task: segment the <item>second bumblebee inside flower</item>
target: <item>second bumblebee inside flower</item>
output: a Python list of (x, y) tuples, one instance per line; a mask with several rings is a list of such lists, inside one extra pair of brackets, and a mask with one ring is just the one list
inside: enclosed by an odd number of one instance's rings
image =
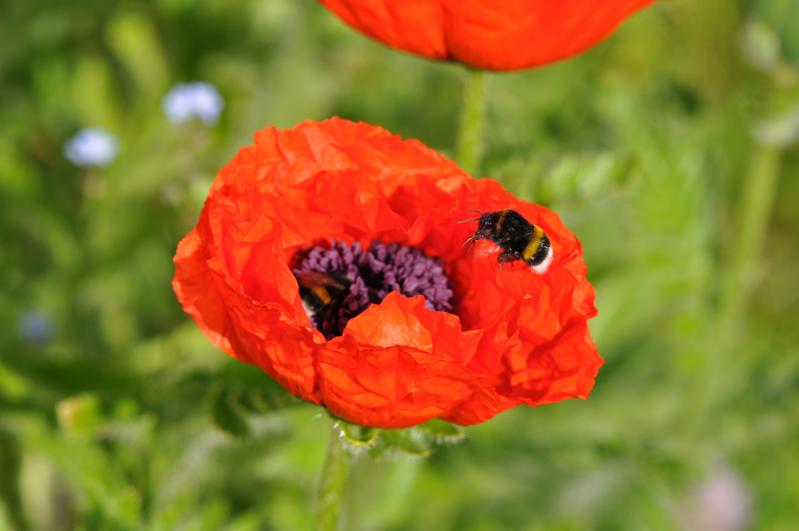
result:
[(305, 310), (316, 327), (328, 339), (341, 335), (349, 320), (364, 311), (369, 305), (381, 302), (389, 293), (396, 291), (407, 297), (424, 295), (426, 307), (432, 310), (451, 311), (453, 294), (447, 277), (439, 260), (424, 254), (421, 250), (396, 243), (387, 244), (375, 242), (365, 250), (357, 241), (351, 245), (342, 242), (334, 242), (330, 247), (316, 246), (307, 252), (293, 272), (298, 281)]

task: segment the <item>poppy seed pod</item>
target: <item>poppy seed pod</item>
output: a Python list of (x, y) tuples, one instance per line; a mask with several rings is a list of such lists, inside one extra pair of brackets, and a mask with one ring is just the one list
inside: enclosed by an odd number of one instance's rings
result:
[(322, 4), (355, 29), (391, 47), (433, 59), (457, 61), (476, 68), (491, 70), (517, 70), (546, 64), (578, 54), (605, 39), (624, 19), (655, 0), (319, 0)]
[[(586, 321), (597, 313), (579, 242), (554, 212), (516, 198), (494, 180), (471, 178), (449, 160), (415, 140), (403, 140), (379, 127), (333, 118), (320, 123), (307, 121), (290, 130), (264, 129), (221, 170), (212, 185), (197, 226), (178, 245), (173, 286), (182, 306), (214, 344), (238, 360), (257, 365), (297, 396), (325, 407), (334, 415), (357, 424), (386, 428), (407, 427), (438, 417), (463, 425), (481, 422), (520, 403), (533, 406), (589, 395), (601, 362)], [(511, 209), (545, 232), (553, 252), (547, 272), (537, 273), (522, 261), (499, 264), (497, 249), (486, 239), (464, 246), (477, 229), (476, 223), (459, 221), (499, 209)]]

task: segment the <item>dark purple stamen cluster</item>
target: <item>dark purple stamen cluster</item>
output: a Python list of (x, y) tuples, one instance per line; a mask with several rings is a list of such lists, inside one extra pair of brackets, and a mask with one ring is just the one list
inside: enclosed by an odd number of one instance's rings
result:
[(296, 275), (309, 271), (326, 274), (346, 286), (346, 292), (328, 304), (335, 305), (311, 316), (313, 323), (328, 339), (340, 335), (349, 320), (362, 312), (371, 304), (381, 302), (391, 291), (397, 291), (406, 296), (425, 295), (427, 307), (434, 310), (451, 311), (453, 293), (448, 284), (448, 280), (439, 259), (425, 255), (421, 250), (395, 243), (374, 242), (367, 251), (357, 242), (351, 245), (334, 241), (330, 247), (316, 246), (308, 252), (294, 271)]

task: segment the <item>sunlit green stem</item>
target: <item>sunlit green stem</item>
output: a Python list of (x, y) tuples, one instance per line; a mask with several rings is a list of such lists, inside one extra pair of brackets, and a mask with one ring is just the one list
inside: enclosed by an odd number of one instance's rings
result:
[(736, 342), (745, 322), (745, 312), (757, 275), (757, 267), (761, 257), (775, 195), (781, 163), (781, 150), (777, 147), (760, 144), (755, 150), (741, 192), (741, 203), (736, 222), (737, 230), (734, 246), (729, 257), (728, 268), (722, 281), (718, 319), (718, 332), (725, 345), (732, 345)]
[(329, 439), (326, 458), (321, 475), (318, 492), (315, 528), (318, 531), (335, 531), (339, 529), (343, 494), (350, 466), (351, 457), (347, 450), (340, 434), (334, 423)]
[(715, 410), (725, 398), (726, 391), (742, 382), (745, 364), (731, 362), (731, 353), (741, 339), (746, 327), (746, 314), (747, 306), (757, 279), (757, 268), (760, 261), (776, 191), (781, 161), (781, 150), (777, 147), (759, 144), (753, 149), (751, 160), (740, 190), (740, 205), (733, 222), (735, 231), (734, 245), (728, 254), (721, 278), (719, 311), (707, 337), (707, 376), (704, 388), (705, 403), (704, 414), (695, 419), (702, 423), (702, 430), (707, 429), (707, 415), (715, 418)]
[(7, 517), (13, 529), (25, 531), (28, 527), (24, 514), (19, 488), (21, 452), (19, 444), (12, 434), (0, 427), (0, 511), (4, 502)]
[(463, 169), (474, 176), (480, 171), (483, 146), (483, 134), (486, 92), (486, 74), (483, 70), (469, 69), (466, 75), (464, 96), (460, 119), (457, 150), (457, 160)]

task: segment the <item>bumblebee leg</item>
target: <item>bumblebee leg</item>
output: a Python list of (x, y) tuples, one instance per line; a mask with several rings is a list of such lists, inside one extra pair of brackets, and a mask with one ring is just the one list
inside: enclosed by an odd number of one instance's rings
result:
[(518, 259), (518, 258), (514, 253), (506, 251), (503, 251), (498, 257), (498, 261), (500, 264), (514, 261)]
[(500, 265), (500, 271), (502, 271), (502, 267), (504, 263), (508, 263), (519, 259), (513, 252), (505, 251), (499, 255), (497, 260)]

